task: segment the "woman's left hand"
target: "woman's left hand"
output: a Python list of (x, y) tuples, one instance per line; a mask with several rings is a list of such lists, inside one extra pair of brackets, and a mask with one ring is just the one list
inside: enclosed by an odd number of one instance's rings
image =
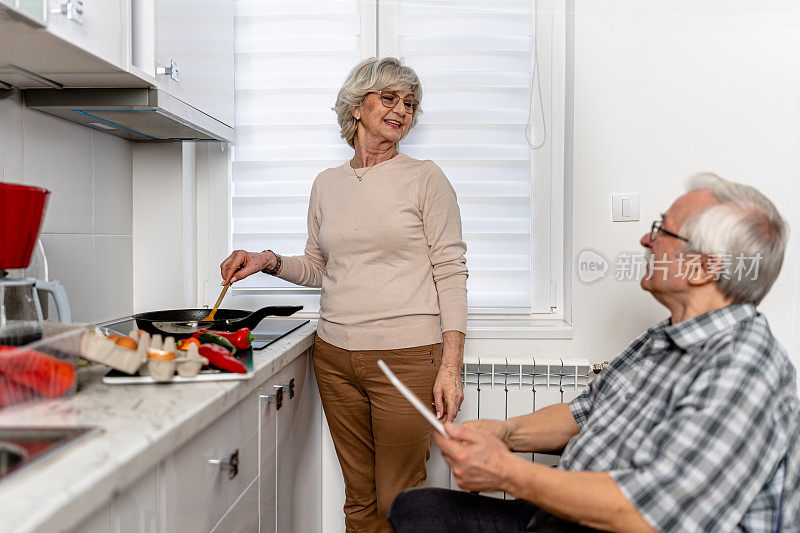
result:
[(454, 420), (463, 400), (463, 394), (461, 376), (461, 368), (443, 364), (441, 365), (437, 374), (433, 389), (434, 401), (438, 419), (449, 422)]
[(434, 402), (438, 419), (451, 423), (455, 418), (463, 400), (463, 394), (461, 376), (461, 372), (463, 364), (463, 355), (465, 340), (465, 334), (459, 331), (450, 330), (443, 332), (443, 348), (441, 364), (436, 377), (433, 389)]

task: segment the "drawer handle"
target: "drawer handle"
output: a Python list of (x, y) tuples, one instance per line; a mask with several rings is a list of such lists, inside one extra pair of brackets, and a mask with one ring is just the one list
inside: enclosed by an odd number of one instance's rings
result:
[(290, 400), (294, 398), (295, 385), (295, 381), (293, 377), (288, 384), (284, 385), (272, 385), (277, 390), (281, 390), (284, 394), (288, 394)]
[(239, 459), (239, 451), (237, 448), (230, 456), (228, 459), (210, 459), (207, 461), (211, 464), (219, 466), (220, 470), (227, 470), (229, 479), (234, 479), (238, 473)]
[(276, 403), (276, 410), (278, 410), (282, 407), (283, 399), (283, 387), (279, 385), (273, 385), (275, 392), (274, 394), (260, 394), (259, 397), (262, 401), (269, 403)]
[(287, 385), (273, 385), (274, 394), (259, 394), (259, 398), (263, 401), (276, 404), (276, 410), (278, 410), (282, 407), (284, 396), (284, 394), (288, 394), (289, 399), (294, 398), (295, 392), (295, 381), (293, 377)]

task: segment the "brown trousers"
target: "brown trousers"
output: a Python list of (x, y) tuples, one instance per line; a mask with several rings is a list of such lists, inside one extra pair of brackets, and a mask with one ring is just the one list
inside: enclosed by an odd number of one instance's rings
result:
[(442, 345), (438, 344), (393, 350), (345, 350), (329, 344), (317, 336), (314, 343), (313, 362), (321, 399), (345, 482), (345, 524), (348, 533), (393, 532), (386, 516), (391, 502), (400, 490), (424, 485), (427, 476), (426, 463), (429, 457), (432, 429), (428, 423), (387, 379), (376, 364), (380, 358), (429, 406), (433, 401), (432, 388), (441, 362)]

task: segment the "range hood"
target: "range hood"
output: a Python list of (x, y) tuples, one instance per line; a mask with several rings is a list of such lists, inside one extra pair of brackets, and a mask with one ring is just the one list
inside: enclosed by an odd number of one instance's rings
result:
[(25, 101), (28, 107), (135, 141), (153, 142), (186, 140), (233, 141), (233, 128), (159, 89), (148, 88), (112, 89), (30, 89), (25, 91)]

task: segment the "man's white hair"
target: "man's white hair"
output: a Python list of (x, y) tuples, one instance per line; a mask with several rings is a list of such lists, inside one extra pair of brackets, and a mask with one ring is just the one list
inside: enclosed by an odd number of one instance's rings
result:
[[(772, 202), (754, 187), (729, 181), (711, 173), (702, 173), (691, 177), (687, 184), (687, 190), (709, 190), (720, 203), (709, 207), (701, 213), (688, 218), (681, 227), (681, 233), (690, 239), (689, 247), (697, 252), (729, 261), (727, 275), (719, 276), (719, 289), (736, 303), (751, 303), (757, 305), (769, 291), (780, 271), (788, 238), (789, 228)], [(757, 276), (752, 269), (747, 276), (735, 271), (740, 257), (745, 261), (745, 270), (757, 267)]]

